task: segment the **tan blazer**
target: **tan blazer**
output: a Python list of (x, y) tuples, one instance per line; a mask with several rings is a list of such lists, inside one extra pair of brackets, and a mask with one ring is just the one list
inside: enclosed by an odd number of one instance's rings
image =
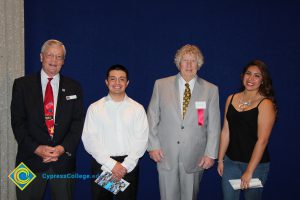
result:
[[(179, 80), (180, 74), (177, 75), (157, 80), (155, 83), (151, 100), (148, 109), (149, 132), (148, 151), (152, 150), (161, 149), (164, 153), (164, 158), (158, 165), (165, 169), (171, 169), (173, 165), (177, 165), (178, 161), (183, 162), (185, 170), (189, 173), (195, 172), (203, 170), (198, 165), (202, 157), (206, 155), (213, 158), (217, 158), (220, 132), (220, 119), (219, 100), (218, 87), (201, 78), (197, 77), (192, 93), (189, 105), (184, 119), (182, 119), (179, 90)], [(202, 101), (206, 102), (206, 108), (204, 112), (204, 125), (202, 126), (198, 125), (198, 115), (195, 103)]]

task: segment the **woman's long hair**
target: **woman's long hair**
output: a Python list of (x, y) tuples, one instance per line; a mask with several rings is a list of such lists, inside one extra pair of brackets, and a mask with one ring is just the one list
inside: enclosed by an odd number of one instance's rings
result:
[[(245, 66), (242, 72), (242, 74), (241, 76), (243, 81), (243, 78), (246, 72), (250, 66), (254, 66), (258, 67), (262, 75), (262, 83), (259, 88), (259, 93), (269, 99), (273, 102), (274, 108), (277, 114), (277, 108), (274, 90), (273, 91), (272, 80), (267, 66), (263, 61), (259, 60), (253, 60)], [(241, 90), (242, 92), (245, 88), (242, 81), (242, 85)]]

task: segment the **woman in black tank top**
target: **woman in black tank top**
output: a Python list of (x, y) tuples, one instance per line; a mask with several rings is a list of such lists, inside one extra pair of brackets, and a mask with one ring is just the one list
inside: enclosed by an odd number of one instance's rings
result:
[[(258, 178), (264, 185), (266, 180), (269, 169), (269, 164), (270, 160), (267, 145), (275, 120), (277, 111), (275, 98), (272, 86), (272, 82), (265, 63), (259, 60), (254, 60), (245, 67), (242, 74), (242, 87), (241, 92), (231, 95), (227, 98), (224, 118), (224, 123), (221, 136), (218, 160), (218, 172), (222, 178), (222, 186), (224, 199), (234, 200), (239, 198), (241, 189), (243, 191), (245, 199), (259, 200), (262, 196), (262, 188), (252, 188), (251, 185)], [(229, 180), (237, 179), (241, 180), (238, 184), (239, 189), (234, 190)]]

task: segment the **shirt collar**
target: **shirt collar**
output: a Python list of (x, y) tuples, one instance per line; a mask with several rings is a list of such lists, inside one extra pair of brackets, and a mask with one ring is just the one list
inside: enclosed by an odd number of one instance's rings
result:
[[(179, 72), (179, 81), (181, 85), (185, 85), (185, 83), (187, 83), (180, 74)], [(195, 77), (191, 80), (188, 82), (190, 87), (193, 87), (196, 81), (196, 74)]]
[[(116, 102), (114, 101), (113, 101), (112, 97), (108, 94), (105, 98), (106, 103), (107, 102)], [(123, 100), (124, 101), (119, 101), (122, 102), (126, 102), (130, 99), (129, 98), (126, 93), (125, 96)], [(116, 103), (118, 103), (117, 101)]]
[[(41, 69), (41, 79), (44, 80), (49, 81), (47, 80), (49, 77), (43, 69)], [(60, 77), (59, 73), (57, 74), (53, 77), (53, 81), (56, 81), (54, 82), (59, 81)]]

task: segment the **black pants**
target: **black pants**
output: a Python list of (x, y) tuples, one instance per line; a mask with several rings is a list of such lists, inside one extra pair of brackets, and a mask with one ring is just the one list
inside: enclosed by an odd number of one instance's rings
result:
[[(37, 173), (35, 173), (36, 177), (22, 192), (17, 186), (16, 190), (17, 198), (19, 200), (42, 200), (44, 195), (45, 190), (48, 182), (50, 183), (51, 193), (52, 200), (72, 200), (73, 198), (73, 194), (75, 179), (70, 179), (64, 178), (47, 180), (45, 177), (45, 174), (55, 174), (53, 170), (51, 168), (45, 172)], [(43, 179), (43, 175), (44, 173), (44, 177)]]
[[(100, 186), (95, 183), (95, 179), (92, 179), (92, 199), (95, 200), (110, 200), (114, 199), (121, 200), (136, 200), (137, 198), (138, 179), (139, 175), (139, 169), (137, 165), (134, 170), (124, 176), (123, 179), (130, 183), (130, 185), (123, 192), (121, 191), (119, 192), (115, 195), (109, 191)], [(102, 166), (95, 161), (97, 160), (93, 160), (92, 163), (92, 173), (95, 174), (99, 174), (99, 176), (102, 172), (101, 167)], [(126, 156), (119, 156), (115, 157), (110, 157), (113, 159), (119, 162), (123, 162)]]

